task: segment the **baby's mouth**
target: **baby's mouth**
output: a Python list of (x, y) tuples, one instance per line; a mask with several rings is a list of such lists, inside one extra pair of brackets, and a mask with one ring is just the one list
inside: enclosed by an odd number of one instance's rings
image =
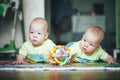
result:
[(37, 40), (33, 39), (33, 42), (37, 42)]
[(87, 49), (83, 47), (82, 48), (83, 51), (87, 51)]

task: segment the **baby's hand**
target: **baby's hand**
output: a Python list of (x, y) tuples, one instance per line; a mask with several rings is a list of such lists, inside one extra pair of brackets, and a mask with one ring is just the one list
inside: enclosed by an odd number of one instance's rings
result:
[(26, 64), (26, 62), (24, 62), (25, 56), (19, 54), (17, 57), (17, 59), (14, 63), (13, 61), (13, 64)]
[(17, 60), (14, 62), (12, 63), (14, 64), (18, 64), (16, 65), (25, 64), (27, 63), (22, 60), (21, 61)]
[(116, 63), (112, 56), (109, 55), (106, 60), (108, 64), (112, 64)]

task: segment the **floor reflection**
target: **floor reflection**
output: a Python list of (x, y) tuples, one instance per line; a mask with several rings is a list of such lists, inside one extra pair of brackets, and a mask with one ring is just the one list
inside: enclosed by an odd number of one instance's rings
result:
[(43, 71), (45, 72), (41, 71), (14, 71), (10, 70), (12, 71), (8, 71), (4, 70), (6, 71), (0, 71), (0, 79), (3, 80), (120, 80), (119, 73), (120, 75), (120, 71), (75, 71), (77, 72), (73, 71), (52, 71), (54, 72), (50, 71)]

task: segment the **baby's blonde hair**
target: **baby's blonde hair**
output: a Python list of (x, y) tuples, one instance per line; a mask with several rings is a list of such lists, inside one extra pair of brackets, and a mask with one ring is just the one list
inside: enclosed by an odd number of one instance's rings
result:
[(84, 33), (88, 33), (89, 32), (96, 36), (99, 40), (98, 42), (101, 43), (104, 38), (104, 30), (99, 26), (93, 26), (89, 28), (88, 28), (86, 32)]
[(36, 18), (34, 18), (31, 23), (30, 26), (30, 28), (33, 22), (37, 22), (43, 24), (44, 24), (45, 29), (46, 29), (47, 32), (48, 30), (48, 23), (44, 18), (38, 17)]

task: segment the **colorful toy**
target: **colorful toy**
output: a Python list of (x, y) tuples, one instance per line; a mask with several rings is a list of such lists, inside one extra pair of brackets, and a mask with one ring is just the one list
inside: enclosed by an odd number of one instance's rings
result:
[(52, 49), (49, 56), (52, 63), (60, 65), (64, 65), (68, 63), (69, 62), (70, 54), (70, 49), (68, 47), (61, 45), (57, 45), (56, 47), (52, 48)]

